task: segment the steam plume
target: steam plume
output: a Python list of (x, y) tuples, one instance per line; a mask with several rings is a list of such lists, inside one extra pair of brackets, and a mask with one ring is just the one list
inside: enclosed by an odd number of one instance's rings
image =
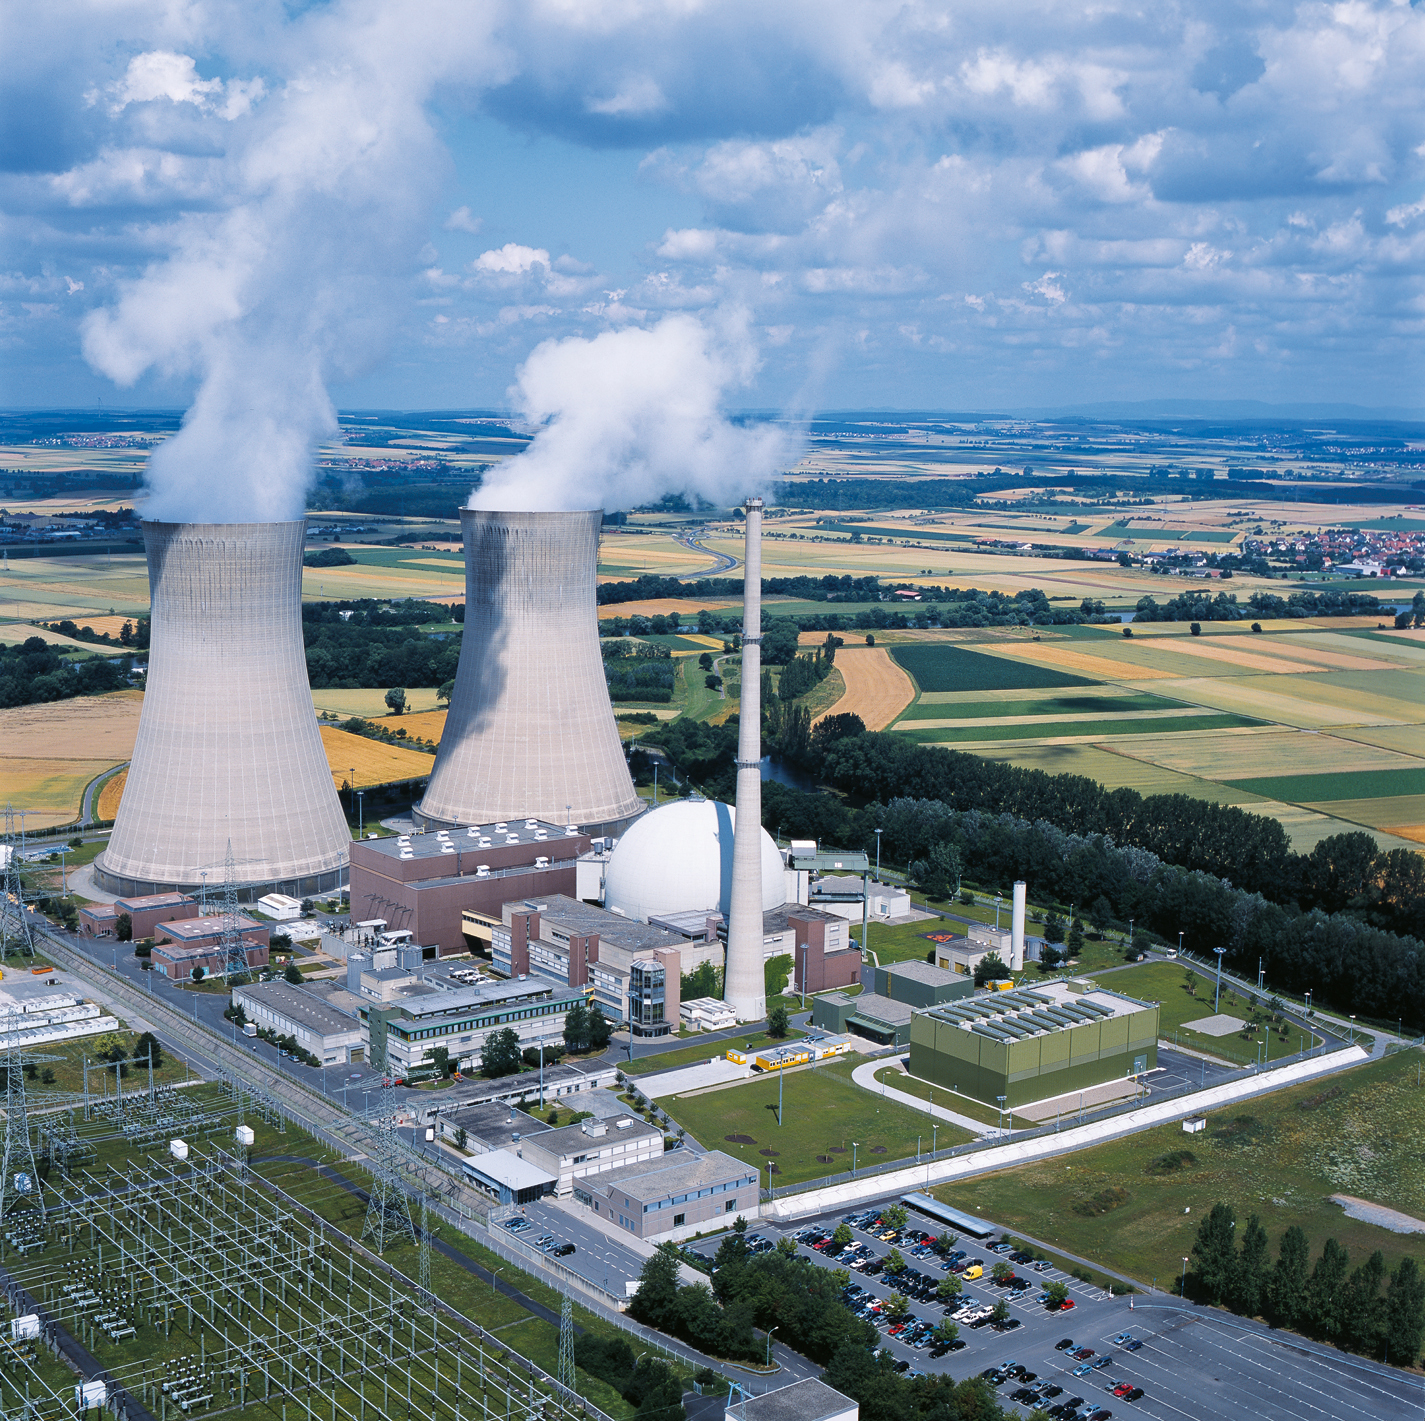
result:
[(781, 429), (733, 426), (721, 411), (726, 391), (749, 380), (756, 367), (756, 352), (739, 321), (715, 332), (690, 315), (669, 315), (650, 329), (626, 328), (587, 339), (578, 337), (547, 341), (536, 348), (522, 366), (510, 398), (524, 418), (540, 427), (528, 451), (489, 473), (470, 499), (470, 507), (498, 511), (546, 511), (629, 508), (677, 491), (726, 505), (762, 485), (790, 455), (790, 442)]

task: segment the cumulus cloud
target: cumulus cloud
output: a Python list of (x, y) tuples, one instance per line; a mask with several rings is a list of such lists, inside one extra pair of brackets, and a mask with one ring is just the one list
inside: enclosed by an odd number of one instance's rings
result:
[(729, 392), (749, 381), (758, 360), (743, 317), (728, 317), (718, 329), (687, 315), (670, 315), (649, 328), (633, 327), (593, 337), (547, 341), (536, 348), (521, 368), (510, 402), (537, 431), (529, 450), (489, 475), (471, 498), (470, 507), (499, 510), (625, 509), (677, 491), (725, 505), (758, 490), (789, 457), (791, 450), (781, 433), (763, 426), (737, 427), (726, 418), (722, 405)]

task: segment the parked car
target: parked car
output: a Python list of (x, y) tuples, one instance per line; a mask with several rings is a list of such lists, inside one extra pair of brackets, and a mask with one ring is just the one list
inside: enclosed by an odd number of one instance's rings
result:
[(1055, 1350), (1060, 1351), (1069, 1351), (1073, 1349), (1075, 1344), (1072, 1338), (1064, 1338), (1055, 1344)]
[(1137, 1339), (1130, 1339), (1125, 1345), (1125, 1349), (1131, 1352), (1139, 1350), (1144, 1345), (1142, 1341)]
[(555, 1256), (562, 1257), (571, 1255), (576, 1252), (576, 1246), (572, 1243), (566, 1242), (561, 1244), (553, 1250)]

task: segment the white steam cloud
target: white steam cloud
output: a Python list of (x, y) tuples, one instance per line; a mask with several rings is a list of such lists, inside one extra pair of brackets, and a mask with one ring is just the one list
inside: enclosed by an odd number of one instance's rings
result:
[(783, 430), (766, 425), (736, 426), (725, 417), (722, 406), (728, 390), (748, 383), (756, 369), (756, 353), (742, 321), (734, 319), (717, 331), (686, 314), (668, 316), (649, 329), (630, 327), (593, 337), (550, 340), (535, 348), (521, 368), (510, 398), (523, 418), (540, 427), (527, 452), (491, 471), (471, 497), (469, 507), (497, 511), (551, 511), (630, 508), (678, 491), (726, 506), (763, 486), (792, 455), (792, 442)]
[(186, 121), (221, 157), (194, 164), (190, 212), (149, 235), (169, 253), (121, 289), (115, 305), (91, 312), (83, 328), (83, 353), (94, 367), (125, 387), (152, 369), (171, 377), (197, 376), (200, 388), (179, 433), (156, 450), (149, 463), (144, 516), (167, 521), (273, 521), (301, 517), (313, 472), (312, 449), (339, 429), (326, 382), (360, 373), (383, 354), (412, 277), (447, 159), (425, 111), (434, 86), (451, 79), (478, 87), (498, 70), (497, 52), (478, 16), (456, 0), (433, 0), (416, 8), (352, 0), (304, 21), (280, 56), (289, 77), (269, 93), (261, 82), (203, 80), (188, 57), (159, 51), (132, 61), (124, 81), (111, 89), (116, 109), (143, 103), (164, 105), (164, 122)]

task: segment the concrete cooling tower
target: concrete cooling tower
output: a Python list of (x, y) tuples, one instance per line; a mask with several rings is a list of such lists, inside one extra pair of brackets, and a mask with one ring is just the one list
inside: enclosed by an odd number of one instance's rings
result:
[(109, 891), (132, 896), (176, 889), (222, 891), (230, 844), (239, 896), (248, 901), (274, 890), (299, 898), (333, 890), (346, 881), (350, 836), (319, 735), (305, 664), (300, 610), (304, 521), (257, 524), (143, 524), (151, 591), (151, 632), (147, 684), (137, 740), (110, 844), (95, 862), (96, 878)]
[(597, 626), (596, 571), (601, 512), (492, 512), (464, 509), (461, 513), (466, 559), (466, 609), (462, 645), (453, 695), (428, 789), (416, 812), (417, 821), (437, 826), (488, 824), (528, 817), (559, 824), (575, 824), (592, 834), (619, 833), (644, 807), (634, 790), (621, 744), (604, 673)]

